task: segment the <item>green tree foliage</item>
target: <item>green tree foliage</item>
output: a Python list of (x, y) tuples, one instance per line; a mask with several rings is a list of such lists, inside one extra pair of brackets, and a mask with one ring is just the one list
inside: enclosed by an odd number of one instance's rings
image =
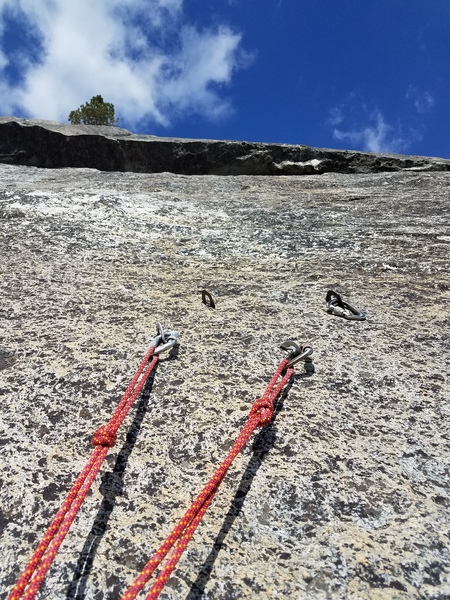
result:
[(68, 119), (72, 125), (82, 124), (93, 125), (116, 125), (119, 119), (115, 119), (115, 109), (113, 104), (104, 101), (101, 95), (93, 96), (90, 101), (81, 106), (76, 110), (70, 112)]

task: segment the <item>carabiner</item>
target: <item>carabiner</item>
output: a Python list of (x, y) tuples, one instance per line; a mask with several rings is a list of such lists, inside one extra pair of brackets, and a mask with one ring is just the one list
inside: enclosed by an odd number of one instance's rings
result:
[(331, 290), (327, 292), (325, 300), (327, 304), (327, 312), (330, 314), (341, 317), (347, 320), (353, 320), (362, 321), (366, 319), (366, 314), (347, 302), (344, 302), (339, 294)]
[(155, 347), (154, 354), (158, 355), (172, 348), (176, 344), (179, 333), (175, 331), (165, 330), (160, 323), (156, 324), (158, 334), (152, 341), (150, 345)]
[(287, 358), (289, 361), (286, 367), (291, 367), (301, 360), (307, 360), (311, 356), (313, 352), (313, 348), (310, 344), (306, 343), (300, 343), (294, 340), (287, 340), (281, 344), (280, 348), (289, 352)]
[(177, 340), (179, 333), (175, 331), (164, 331), (166, 339), (165, 343), (156, 347), (154, 354), (158, 355), (174, 347), (177, 342)]

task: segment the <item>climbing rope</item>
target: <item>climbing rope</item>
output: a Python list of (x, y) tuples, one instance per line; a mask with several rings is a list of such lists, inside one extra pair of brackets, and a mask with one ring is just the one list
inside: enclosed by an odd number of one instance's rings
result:
[[(33, 600), (40, 588), (60, 546), (75, 518), (110, 448), (115, 445), (117, 432), (135, 400), (142, 390), (149, 376), (155, 369), (159, 359), (159, 354), (175, 345), (178, 333), (174, 332), (165, 332), (158, 324), (158, 335), (153, 341), (139, 367), (107, 425), (102, 426), (93, 434), (92, 443), (95, 448), (89, 460), (72, 487), (9, 596), (7, 600)], [(274, 410), (275, 402), (285, 387), (293, 378), (295, 364), (301, 360), (307, 359), (312, 353), (312, 347), (289, 339), (280, 346), (289, 352), (288, 357), (282, 361), (269, 383), (263, 395), (252, 406), (245, 425), (225, 459), (167, 538), (148, 562), (139, 576), (122, 597), (121, 600), (134, 600), (169, 552), (173, 550), (147, 595), (147, 600), (153, 600), (157, 598), (177, 564), (216, 493), (232, 463), (257, 428), (264, 427), (270, 423)]]
[(91, 442), (94, 450), (85, 467), (79, 475), (21, 575), (9, 596), (7, 600), (33, 600), (40, 588), (50, 567), (92, 484), (104, 461), (109, 449), (115, 445), (117, 432), (134, 402), (142, 390), (149, 376), (155, 369), (159, 359), (159, 354), (173, 347), (177, 339), (177, 332), (167, 332), (158, 324), (158, 334), (153, 341), (108, 423), (102, 426), (95, 432)]
[(147, 563), (141, 573), (120, 600), (134, 600), (172, 548), (173, 550), (166, 563), (159, 573), (153, 585), (147, 595), (145, 600), (154, 600), (158, 597), (193, 535), (202, 518), (212, 501), (229, 468), (236, 457), (248, 441), (255, 429), (268, 425), (272, 418), (276, 399), (293, 376), (294, 372), (293, 365), (299, 361), (308, 357), (312, 354), (312, 347), (308, 345), (301, 345), (297, 342), (289, 340), (282, 344), (282, 348), (291, 352), (287, 358), (282, 361), (269, 383), (263, 395), (252, 406), (246, 422), (240, 434), (225, 459), (166, 539)]

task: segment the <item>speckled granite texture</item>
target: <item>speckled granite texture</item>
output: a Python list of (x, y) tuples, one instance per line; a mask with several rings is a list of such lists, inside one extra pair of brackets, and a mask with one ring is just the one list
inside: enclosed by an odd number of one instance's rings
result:
[[(161, 599), (335, 598), (370, 599), (450, 599), (449, 512), (449, 323), (450, 173), (323, 174), (306, 177), (220, 177), (105, 173), (86, 169), (49, 170), (0, 165), (0, 328), (1, 598), (5, 598), (68, 488), (90, 454), (90, 435), (109, 417), (145, 351), (159, 321), (181, 333), (177, 356), (165, 357), (137, 407), (129, 415), (94, 487), (61, 549), (40, 596), (49, 600), (115, 599), (124, 591), (221, 461), (284, 353), (278, 345), (289, 336), (314, 343), (314, 366), (299, 365), (297, 377), (272, 425), (261, 431), (236, 461)], [(326, 290), (333, 289), (368, 314), (366, 322), (348, 322), (325, 313)], [(203, 287), (214, 293), (218, 305), (212, 310), (200, 302)]]

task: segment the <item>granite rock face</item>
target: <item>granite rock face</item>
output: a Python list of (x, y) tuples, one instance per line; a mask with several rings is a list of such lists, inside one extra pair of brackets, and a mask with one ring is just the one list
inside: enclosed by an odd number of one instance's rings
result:
[[(311, 341), (314, 347), (313, 364), (296, 366), (297, 376), (272, 424), (260, 431), (237, 459), (161, 598), (186, 599), (439, 599), (450, 598), (449, 389), (449, 326), (450, 172), (410, 172), (268, 177), (187, 176), (171, 174), (109, 173), (86, 169), (45, 169), (0, 164), (0, 262), (1, 526), (0, 596), (5, 598), (63, 497), (90, 454), (92, 433), (109, 418), (155, 333), (155, 321), (181, 332), (178, 352), (161, 360), (153, 383), (124, 422), (119, 437), (49, 573), (41, 597), (56, 600), (119, 598), (216, 468), (241, 429), (253, 401), (260, 396), (284, 353), (278, 346), (288, 337)], [(324, 299), (329, 288), (368, 313), (366, 322), (351, 322), (326, 314)], [(206, 287), (217, 299), (215, 310), (202, 304), (200, 290)], [(20, 125), (3, 124), (15, 131), (28, 131)]]
[(0, 116), (0, 163), (53, 168), (75, 167), (80, 168), (92, 168), (108, 171), (126, 171), (151, 173), (166, 172), (189, 175), (305, 175), (329, 172), (348, 173), (363, 173), (407, 170), (450, 171), (450, 160), (426, 157), (392, 155), (312, 148), (304, 145), (267, 144), (236, 141), (226, 141), (164, 138), (148, 135), (138, 135), (117, 127), (103, 126), (75, 126), (49, 121), (39, 121)]

